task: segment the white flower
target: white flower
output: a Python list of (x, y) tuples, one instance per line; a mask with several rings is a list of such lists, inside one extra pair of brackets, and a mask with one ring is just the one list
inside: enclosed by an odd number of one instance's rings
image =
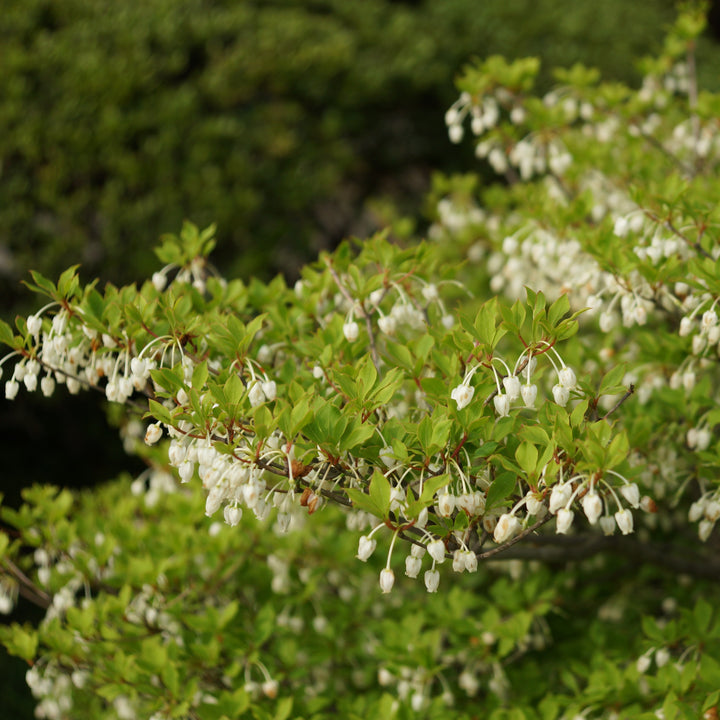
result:
[(599, 524), (605, 535), (612, 535), (615, 530), (615, 525), (616, 525), (614, 517), (612, 515), (608, 515), (600, 518)]
[(23, 378), (23, 382), (25, 385), (27, 390), (31, 392), (35, 391), (37, 387), (37, 375), (33, 373), (27, 372)]
[(623, 496), (631, 506), (633, 508), (638, 509), (640, 502), (640, 495), (638, 487), (635, 483), (629, 483), (623, 485), (620, 489), (620, 491)]
[(493, 536), (494, 541), (498, 544), (501, 544), (507, 541), (516, 535), (522, 527), (520, 522), (515, 516), (505, 512), (499, 519), (495, 528)]
[(386, 467), (392, 467), (395, 463), (394, 455), (393, 450), (390, 446), (385, 446), (379, 450), (379, 456), (380, 459)]
[(502, 393), (497, 393), (493, 399), (495, 408), (499, 416), (502, 417), (509, 416), (510, 404), (510, 400), (507, 395)]
[(430, 555), (437, 564), (443, 563), (445, 559), (445, 546), (442, 540), (436, 539), (428, 543), (427, 550)]
[(238, 506), (226, 505), (224, 509), (224, 518), (226, 523), (232, 527), (237, 526), (240, 521), (242, 517), (242, 508)]
[(392, 569), (386, 567), (381, 571), (379, 581), (381, 589), (383, 594), (387, 594), (391, 591), (394, 584), (394, 573)]
[(42, 318), (37, 315), (30, 315), (27, 319), (27, 328), (29, 333), (36, 339), (38, 338), (42, 327)]
[(662, 667), (667, 664), (670, 658), (670, 652), (665, 648), (659, 648), (655, 654), (655, 661), (658, 668)]
[(714, 527), (715, 523), (712, 521), (704, 519), (698, 524), (698, 535), (701, 542), (705, 542), (709, 537)]
[(629, 534), (633, 532), (633, 517), (631, 512), (626, 508), (623, 509), (615, 513), (615, 520), (623, 535)]
[(643, 674), (649, 669), (651, 662), (651, 655), (646, 653), (640, 656), (636, 662), (636, 668), (639, 674)]
[(704, 515), (706, 519), (714, 523), (720, 518), (720, 502), (716, 497), (707, 503), (704, 510)]
[(43, 377), (40, 383), (42, 393), (45, 397), (49, 397), (53, 394), (55, 387), (55, 381), (53, 377), (48, 374)]
[(574, 517), (573, 512), (569, 509), (564, 507), (559, 509), (557, 513), (556, 530), (557, 534), (566, 534), (572, 524)]
[(362, 536), (359, 541), (358, 550), (356, 557), (365, 563), (376, 549), (376, 540), (367, 536)]
[(397, 324), (395, 318), (391, 315), (386, 315), (378, 319), (378, 326), (382, 332), (388, 335), (392, 335), (396, 332)]
[(5, 395), (6, 399), (11, 400), (15, 399), (18, 393), (19, 389), (19, 383), (15, 380), (11, 380), (6, 382), (5, 387)]
[(444, 492), (438, 496), (438, 501), (437, 506), (439, 515), (446, 518), (451, 517), (456, 505), (456, 500), (455, 496), (447, 492)]
[(599, 327), (602, 332), (608, 332), (615, 326), (616, 322), (616, 318), (611, 312), (605, 311), (600, 314), (599, 321)]
[(167, 278), (165, 274), (160, 272), (155, 272), (152, 276), (152, 283), (158, 292), (162, 292), (167, 284)]
[(463, 551), (465, 565), (465, 569), (470, 573), (476, 572), (478, 568), (478, 562), (476, 554), (469, 550)]
[(451, 124), (448, 129), (448, 133), (450, 141), (454, 144), (460, 143), (463, 137), (464, 133), (462, 125), (458, 124)]
[(602, 513), (603, 505), (601, 498), (594, 489), (585, 495), (582, 502), (583, 510), (587, 518), (591, 525), (595, 525)]
[(458, 410), (461, 410), (469, 404), (473, 397), (475, 389), (471, 386), (462, 382), (461, 384), (454, 388), (451, 393), (451, 399), (455, 400), (457, 404)]
[(252, 407), (257, 407), (262, 404), (266, 400), (265, 395), (263, 391), (262, 385), (259, 381), (254, 381), (250, 387), (248, 394), (248, 398)]
[(689, 317), (686, 316), (681, 319), (679, 329), (679, 335), (682, 337), (689, 335), (692, 330), (693, 320)]
[(572, 494), (572, 486), (568, 483), (559, 483), (554, 485), (551, 492), (549, 510), (551, 514), (555, 514), (559, 509), (567, 504)]
[(503, 385), (510, 401), (518, 399), (521, 394), (521, 386), (519, 378), (514, 375), (503, 378)]
[(558, 374), (559, 382), (562, 386), (571, 390), (575, 388), (577, 384), (576, 376), (574, 372), (571, 368), (567, 366), (563, 366), (560, 370)]
[(537, 385), (533, 384), (526, 384), (521, 387), (521, 395), (524, 403), (526, 407), (530, 408), (534, 407), (535, 402), (537, 397)]
[(622, 216), (617, 218), (614, 224), (614, 228), (613, 230), (615, 235), (622, 238), (626, 236), (628, 232), (629, 228), (629, 223), (627, 217)]
[(359, 335), (359, 326), (357, 322), (353, 321), (343, 324), (343, 333), (345, 337), (348, 342), (354, 342), (358, 339)]
[(279, 685), (277, 680), (271, 679), (267, 679), (262, 683), (261, 688), (263, 693), (266, 697), (270, 699), (274, 699), (277, 695)]
[(417, 577), (421, 568), (422, 562), (420, 558), (415, 556), (411, 554), (406, 557), (405, 562), (405, 575), (413, 579)]
[(569, 388), (560, 384), (555, 384), (552, 389), (553, 397), (557, 404), (564, 407), (567, 403), (569, 399), (570, 392)]
[(277, 391), (276, 381), (269, 380), (262, 383), (261, 386), (264, 396), (269, 401), (275, 400)]
[(149, 425), (145, 434), (144, 440), (147, 445), (153, 445), (159, 440), (163, 433), (161, 423), (154, 423)]
[(709, 310), (704, 312), (701, 320), (702, 328), (707, 331), (712, 327), (716, 325), (718, 321), (717, 313), (713, 310)]
[(439, 571), (435, 570), (429, 570), (424, 573), (424, 580), (427, 591), (432, 593), (437, 592), (440, 577), (439, 575)]
[(688, 515), (689, 522), (695, 522), (699, 520), (704, 514), (705, 508), (708, 501), (707, 497), (701, 497), (701, 498), (693, 502), (690, 507)]

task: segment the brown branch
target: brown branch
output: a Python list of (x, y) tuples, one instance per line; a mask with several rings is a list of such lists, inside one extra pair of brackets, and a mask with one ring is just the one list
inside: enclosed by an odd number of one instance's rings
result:
[(630, 384), (629, 388), (625, 393), (607, 412), (607, 413), (600, 418), (601, 420), (605, 420), (613, 413), (634, 393), (635, 389), (634, 384)]
[(601, 553), (615, 554), (637, 562), (654, 565), (677, 574), (684, 574), (720, 583), (720, 559), (714, 556), (704, 556), (688, 550), (684, 555), (676, 546), (664, 543), (641, 542), (634, 536), (607, 536), (589, 533), (582, 535), (547, 535), (537, 536), (533, 541), (504, 553), (499, 559), (510, 559), (533, 560), (548, 563), (562, 563), (582, 561)]

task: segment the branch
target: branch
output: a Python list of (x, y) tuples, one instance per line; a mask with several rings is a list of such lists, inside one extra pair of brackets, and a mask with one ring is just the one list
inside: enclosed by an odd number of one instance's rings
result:
[[(720, 583), (720, 559), (714, 557), (705, 557), (689, 551), (682, 555), (678, 555), (678, 550), (673, 544), (642, 542), (635, 537), (625, 536), (608, 536), (591, 534), (567, 536), (554, 534), (537, 536), (533, 542), (504, 553), (499, 559), (511, 559), (534, 560), (549, 563), (562, 563), (582, 561), (601, 553), (609, 553), (621, 555), (627, 559), (646, 564), (652, 564), (677, 574), (684, 574)], [(496, 550), (504, 550), (508, 544)]]

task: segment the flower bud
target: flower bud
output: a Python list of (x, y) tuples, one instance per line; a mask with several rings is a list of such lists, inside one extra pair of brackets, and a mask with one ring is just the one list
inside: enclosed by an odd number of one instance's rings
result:
[(144, 440), (147, 445), (153, 445), (159, 440), (163, 433), (160, 423), (154, 423), (149, 425), (145, 434)]

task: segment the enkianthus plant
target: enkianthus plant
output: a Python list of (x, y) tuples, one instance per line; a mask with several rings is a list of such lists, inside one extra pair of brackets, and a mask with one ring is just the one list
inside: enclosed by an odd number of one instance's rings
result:
[(6, 400), (18, 402), (24, 392), (97, 391), (113, 407), (127, 451), (144, 459), (146, 472), (79, 496), (45, 487), (28, 489), (21, 509), (2, 508), (0, 610), (9, 611), (21, 597), (47, 609), (39, 628), (13, 626), (0, 634), (7, 649), (31, 663), (27, 677), (41, 718), (271, 718), (388, 717), (530, 719), (715, 717), (720, 699), (720, 627), (712, 602), (696, 597), (718, 591), (715, 524), (720, 517), (717, 395), (720, 279), (717, 267), (717, 97), (696, 87), (693, 49), (703, 16), (692, 9), (680, 15), (661, 58), (644, 63), (648, 76), (639, 90), (601, 82), (596, 72), (578, 67), (558, 73), (559, 86), (540, 98), (532, 95), (537, 62), (492, 58), (469, 68), (458, 80), (459, 98), (446, 115), (451, 140), (460, 141), (469, 123), (479, 159), (502, 176), (502, 183), (482, 188), (477, 177), (437, 178), (430, 241), (400, 246), (384, 234), (344, 244), (304, 269), (296, 286), (224, 278), (212, 264), (213, 230), (186, 225), (156, 250), (162, 267), (140, 286), (85, 285), (72, 267), (55, 282), (33, 272), (29, 288), (44, 297), (38, 312), (0, 327)]

